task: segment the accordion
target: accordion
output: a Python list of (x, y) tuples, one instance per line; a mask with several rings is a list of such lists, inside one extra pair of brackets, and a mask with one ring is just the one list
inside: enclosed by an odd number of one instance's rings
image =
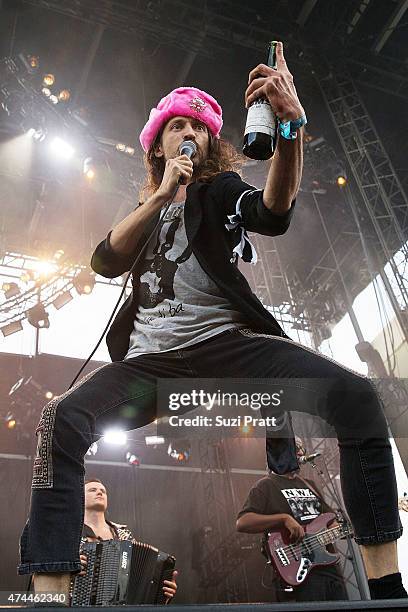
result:
[(163, 590), (163, 580), (171, 580), (175, 562), (174, 557), (158, 550), (152, 546), (144, 543), (132, 541), (109, 540), (100, 542), (83, 544), (80, 552), (87, 556), (87, 564), (86, 575), (75, 577), (72, 593), (72, 606), (104, 606), (142, 604), (164, 604), (166, 600)]

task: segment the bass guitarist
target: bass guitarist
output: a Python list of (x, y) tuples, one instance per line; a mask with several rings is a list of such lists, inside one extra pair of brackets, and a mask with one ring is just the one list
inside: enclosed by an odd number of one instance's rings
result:
[[(236, 526), (238, 532), (255, 533), (264, 533), (270, 530), (281, 530), (286, 533), (291, 543), (295, 544), (301, 541), (305, 534), (304, 526), (325, 512), (334, 512), (325, 502), (315, 484), (312, 480), (301, 477), (298, 470), (281, 475), (271, 472), (252, 487), (244, 504), (238, 515)], [(337, 565), (313, 568), (302, 584), (292, 588), (288, 587), (276, 573), (275, 585), (278, 602), (291, 601), (318, 601), (347, 600), (348, 596), (345, 587), (343, 578)], [(300, 439), (296, 437), (296, 447), (298, 458), (306, 454)], [(334, 552), (332, 545), (328, 545), (328, 551)]]

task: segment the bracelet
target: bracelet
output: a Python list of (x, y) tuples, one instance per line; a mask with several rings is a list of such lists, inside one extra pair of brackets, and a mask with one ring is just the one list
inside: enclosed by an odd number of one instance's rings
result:
[(284, 123), (279, 121), (278, 125), (280, 134), (284, 139), (292, 140), (297, 138), (297, 130), (301, 127), (307, 124), (307, 119), (305, 114), (293, 121), (288, 121)]

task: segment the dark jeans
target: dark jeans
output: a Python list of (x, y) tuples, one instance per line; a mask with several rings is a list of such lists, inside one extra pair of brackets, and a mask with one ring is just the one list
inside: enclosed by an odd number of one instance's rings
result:
[[(370, 381), (327, 358), (288, 339), (242, 330), (233, 329), (186, 349), (137, 357), (131, 360), (107, 364), (88, 375), (68, 392), (54, 399), (44, 407), (37, 431), (38, 447), (34, 467), (30, 515), (21, 537), (21, 563), (17, 571), (21, 574), (36, 572), (75, 572), (80, 570), (79, 549), (84, 513), (84, 456), (91, 445), (110, 424), (131, 430), (153, 421), (156, 415), (156, 382), (158, 378), (283, 378), (292, 379), (295, 387), (298, 379), (310, 379), (310, 385), (315, 385), (318, 378), (333, 381), (333, 391), (330, 402), (304, 403), (295, 409), (313, 413), (318, 405), (319, 414), (334, 426), (339, 440), (342, 488), (346, 507), (354, 527), (357, 542), (365, 544), (384, 542), (397, 539), (402, 533), (397, 506), (397, 491), (391, 449), (380, 401), (374, 391)], [(367, 414), (378, 424), (376, 437), (351, 438), (344, 435), (344, 422), (367, 421)], [(344, 394), (342, 390), (351, 386), (360, 393)], [(364, 397), (364, 409), (359, 405)]]

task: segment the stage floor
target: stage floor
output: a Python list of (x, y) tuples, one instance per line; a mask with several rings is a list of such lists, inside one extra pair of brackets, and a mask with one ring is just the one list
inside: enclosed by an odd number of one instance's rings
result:
[[(213, 609), (219, 612), (268, 612), (297, 612), (314, 611), (318, 612), (342, 610), (343, 611), (362, 611), (369, 612), (383, 610), (391, 610), (394, 612), (406, 612), (408, 609), (408, 599), (391, 600), (354, 601), (324, 602), (284, 603), (272, 603), (268, 604), (262, 603), (230, 604), (181, 605), (172, 604), (170, 608), (172, 612), (208, 612)], [(133, 610), (147, 612), (155, 612), (160, 608), (169, 608), (165, 606), (139, 605), (141, 606), (127, 606), (103, 607), (103, 611), (107, 611), (117, 612), (119, 607), (124, 608), (129, 611)], [(88, 612), (100, 612), (101, 607), (75, 607), (76, 610), (85, 610)], [(24, 607), (25, 610), (37, 610), (37, 607), (32, 607), (16, 606), (12, 607), (0, 606), (4, 610), (12, 610), (18, 607)], [(55, 607), (43, 607), (42, 610), (55, 610)]]

